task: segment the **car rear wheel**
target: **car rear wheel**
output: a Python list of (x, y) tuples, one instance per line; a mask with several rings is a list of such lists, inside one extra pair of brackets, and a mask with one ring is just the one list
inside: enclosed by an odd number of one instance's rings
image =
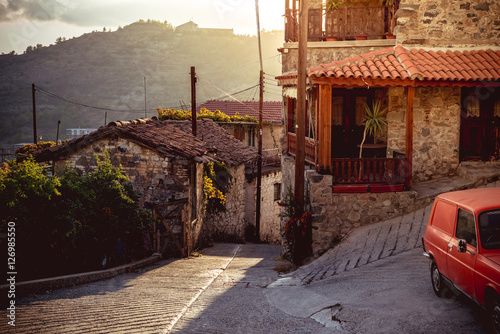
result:
[(433, 260), (431, 264), (431, 280), (433, 289), (435, 294), (440, 298), (443, 290), (443, 280), (441, 275), (434, 260)]
[(492, 332), (496, 334), (500, 334), (500, 299), (496, 298), (490, 303), (489, 307), (489, 311), (491, 320)]

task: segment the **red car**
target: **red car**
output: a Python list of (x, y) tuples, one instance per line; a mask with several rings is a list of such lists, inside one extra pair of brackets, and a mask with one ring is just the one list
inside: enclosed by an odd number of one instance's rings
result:
[(438, 196), (435, 200), (423, 239), (424, 255), (430, 259), (430, 264), (432, 287), (437, 296), (441, 296), (445, 284), (462, 292), (487, 310), (491, 316), (492, 326), (495, 333), (500, 333), (500, 188), (484, 188), (446, 193)]

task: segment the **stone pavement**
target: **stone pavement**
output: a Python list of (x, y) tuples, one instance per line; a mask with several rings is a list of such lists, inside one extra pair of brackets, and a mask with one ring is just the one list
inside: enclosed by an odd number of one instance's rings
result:
[(5, 307), (1, 312), (0, 333), (166, 333), (191, 304), (225, 269), (242, 245), (222, 244), (206, 250), (202, 257), (167, 261), (163, 260), (151, 267), (105, 280), (70, 288), (65, 288), (16, 300), (16, 328), (7, 325)]
[(426, 226), (432, 206), (433, 200), (440, 193), (480, 187), (500, 187), (500, 163), (488, 163), (480, 165), (476, 164), (465, 164), (459, 168), (459, 175), (452, 177), (432, 180), (420, 183), (413, 187), (421, 201), (428, 203), (425, 207), (407, 215), (398, 217), (382, 222), (358, 228), (352, 231), (340, 244), (326, 252), (318, 259), (279, 279), (273, 286), (288, 286), (309, 284), (390, 256), (414, 249), (422, 247), (421, 240), (425, 233)]

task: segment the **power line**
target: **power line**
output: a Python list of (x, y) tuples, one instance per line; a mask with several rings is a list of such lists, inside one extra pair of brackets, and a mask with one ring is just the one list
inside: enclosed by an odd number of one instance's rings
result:
[[(76, 102), (63, 97), (48, 91), (38, 86), (36, 86), (37, 91), (38, 91), (48, 96), (65, 102), (68, 103), (80, 106), (104, 111), (121, 112), (138, 112), (143, 113), (144, 111), (143, 109), (139, 110), (140, 109), (131, 109), (127, 110), (121, 109), (117, 109), (101, 107), (93, 106), (88, 104)], [(157, 110), (155, 109), (149, 109), (152, 110)]]

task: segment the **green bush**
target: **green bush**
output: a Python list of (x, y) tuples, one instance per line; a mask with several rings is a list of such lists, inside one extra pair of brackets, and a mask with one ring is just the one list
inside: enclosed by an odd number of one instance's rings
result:
[(132, 261), (150, 255), (143, 242), (146, 231), (151, 231), (153, 219), (150, 212), (141, 208), (130, 183), (121, 168), (113, 168), (107, 152), (102, 162), (96, 157), (98, 168), (93, 172), (83, 176), (79, 175), (75, 169), (68, 167), (58, 173), (59, 177), (48, 177), (33, 159), (28, 159), (21, 163), (15, 162), (4, 166), (0, 175), (0, 197), (1, 201), (0, 218), (3, 231), (9, 221), (16, 222), (18, 273), (22, 280), (99, 269)]

